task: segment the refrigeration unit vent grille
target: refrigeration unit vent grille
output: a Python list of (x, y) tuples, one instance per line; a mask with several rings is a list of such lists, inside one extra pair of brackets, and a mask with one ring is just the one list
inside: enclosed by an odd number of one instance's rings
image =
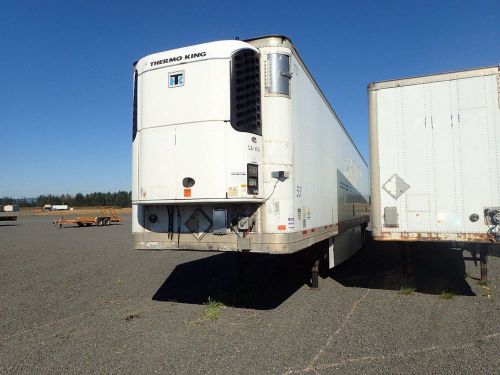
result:
[(252, 133), (262, 135), (261, 124), (260, 66), (259, 53), (249, 49), (243, 49), (233, 54), (231, 61), (231, 123), (234, 128), (239, 131)]

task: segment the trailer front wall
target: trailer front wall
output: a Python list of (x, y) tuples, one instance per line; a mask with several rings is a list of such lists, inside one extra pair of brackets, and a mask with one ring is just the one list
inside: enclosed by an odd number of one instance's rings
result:
[(500, 113), (498, 93), (498, 74), (477, 71), (457, 76), (432, 77), (408, 84), (403, 80), (398, 84), (374, 84), (369, 91), (372, 169), (373, 229), (374, 236), (379, 239), (395, 239), (486, 240), (487, 227), (483, 211), (489, 207), (500, 207)]

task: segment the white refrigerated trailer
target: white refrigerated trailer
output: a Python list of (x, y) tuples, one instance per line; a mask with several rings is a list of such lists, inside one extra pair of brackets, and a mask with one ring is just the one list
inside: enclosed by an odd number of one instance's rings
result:
[(500, 242), (500, 72), (498, 66), (477, 69), (373, 83), (368, 86), (371, 172), (372, 214), (372, 234), (375, 240), (400, 241), (423, 241), (432, 240), (449, 241)]
[(133, 209), (132, 240), (134, 249), (178, 249), (286, 254), (296, 252), (321, 241), (329, 244), (330, 266), (338, 265), (361, 247), (365, 227), (369, 219), (369, 186), (367, 165), (336, 114), (303, 62), (290, 40), (283, 36), (269, 36), (244, 41), (232, 40), (207, 43), (149, 55), (134, 64), (133, 181), (132, 193)]

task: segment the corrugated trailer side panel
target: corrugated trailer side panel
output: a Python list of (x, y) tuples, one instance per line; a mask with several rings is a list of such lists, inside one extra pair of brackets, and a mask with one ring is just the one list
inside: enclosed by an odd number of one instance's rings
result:
[(372, 84), (369, 88), (370, 120), (370, 142), (372, 162), (372, 213), (373, 235), (379, 239), (395, 239), (487, 240), (488, 220), (485, 216), (485, 209), (500, 206), (500, 113), (498, 93), (499, 81), (498, 68), (486, 68), (477, 70)]

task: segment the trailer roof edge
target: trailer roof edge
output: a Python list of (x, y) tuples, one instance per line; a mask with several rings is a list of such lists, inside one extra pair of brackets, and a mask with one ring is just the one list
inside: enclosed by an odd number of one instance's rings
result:
[(415, 85), (436, 82), (475, 77), (499, 74), (500, 72), (500, 65), (495, 65), (483, 67), (466, 69), (454, 71), (424, 75), (405, 77), (397, 79), (378, 81), (370, 83), (367, 87), (368, 91), (373, 91), (390, 88)]
[(278, 34), (269, 34), (265, 35), (262, 35), (262, 36), (245, 39), (242, 41), (247, 42), (263, 39), (276, 38), (278, 38), (284, 40), (282, 41), (287, 40), (292, 44), (293, 44), (292, 40), (287, 36), (286, 35)]

